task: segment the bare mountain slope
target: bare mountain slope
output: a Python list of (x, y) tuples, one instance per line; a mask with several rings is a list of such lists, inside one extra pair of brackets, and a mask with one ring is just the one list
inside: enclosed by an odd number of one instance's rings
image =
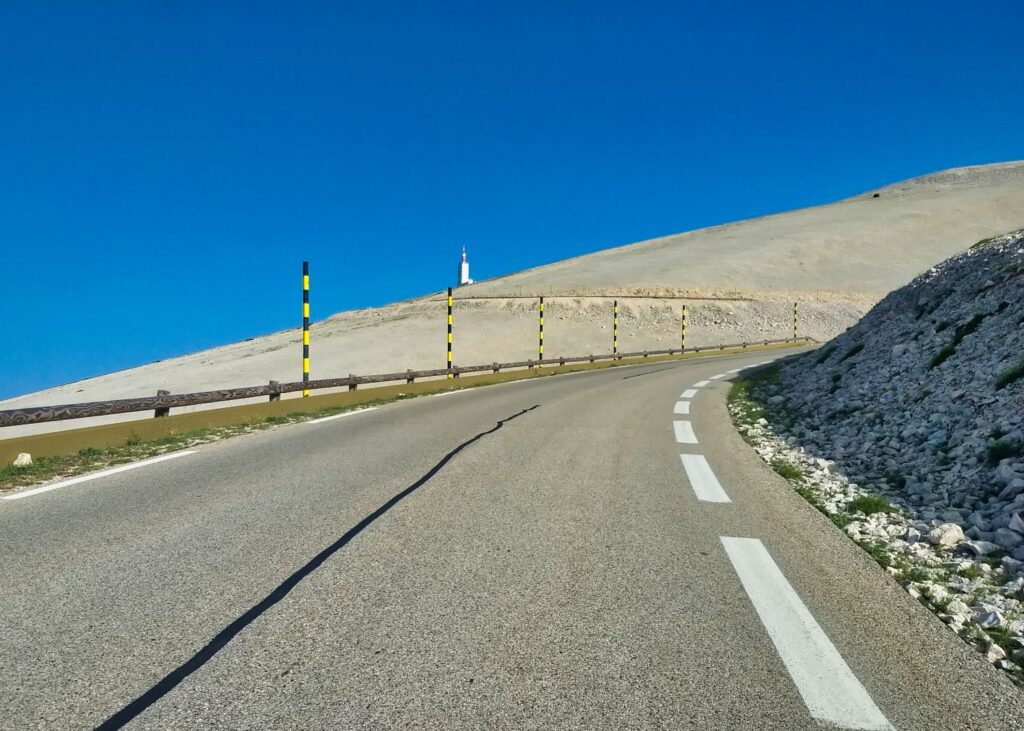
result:
[(829, 205), (802, 209), (655, 239), (560, 262), (483, 283), (473, 289), (482, 295), (555, 292), (601, 294), (645, 290), (653, 294), (719, 295), (733, 292), (760, 298), (775, 298), (793, 292), (881, 297), (932, 265), (956, 253), (977, 240), (1020, 227), (1024, 222), (1024, 162), (949, 170), (905, 181)]
[[(664, 348), (678, 344), (681, 301), (689, 303), (688, 346), (782, 337), (791, 333), (791, 301), (801, 301), (801, 333), (825, 340), (852, 324), (886, 293), (979, 240), (1024, 226), (1024, 162), (954, 169), (913, 179), (834, 203), (641, 242), (543, 266), (457, 290), (455, 350), (456, 364), (532, 358), (536, 352), (536, 305), (518, 296), (548, 296), (544, 354), (549, 357), (611, 350), (611, 296), (621, 296), (620, 340), (623, 351)], [(300, 332), (288, 330), (3, 401), (0, 408), (88, 401), (151, 394), (160, 388), (184, 392), (300, 379)], [(315, 324), (312, 331), (313, 378), (443, 366), (445, 358), (444, 298), (434, 295), (378, 308), (340, 313)], [(92, 419), (2, 430), (0, 437), (83, 426), (100, 421)]]

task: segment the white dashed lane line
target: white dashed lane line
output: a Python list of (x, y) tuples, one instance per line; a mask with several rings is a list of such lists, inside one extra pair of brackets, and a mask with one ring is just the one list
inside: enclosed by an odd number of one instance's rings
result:
[(721, 542), (747, 594), (811, 715), (821, 722), (837, 727), (851, 729), (891, 730), (891, 726), (783, 575), (761, 541), (749, 538), (721, 537)]
[(697, 395), (697, 389), (690, 388), (683, 391), (680, 397), (682, 399), (690, 399)]
[(682, 444), (697, 444), (698, 441), (693, 431), (691, 422), (687, 420), (674, 420), (673, 425), (676, 442)]
[(721, 486), (706, 459), (703, 455), (681, 454), (680, 458), (688, 480), (698, 499), (705, 502), (730, 503), (730, 499)]
[(107, 469), (16, 493), (3, 497), (4, 500), (16, 500), (101, 478), (189, 455), (194, 454), (194, 449), (171, 453), (129, 464)]
[(695, 388), (701, 388), (706, 386), (711, 382), (708, 380), (702, 380), (692, 385)]
[(686, 400), (687, 401), (680, 401), (676, 402), (674, 409), (674, 414), (681, 415), (688, 415), (690, 412), (690, 401)]
[(716, 374), (718, 375), (711, 376), (710, 379), (713, 380), (718, 380), (723, 378), (728, 374)]

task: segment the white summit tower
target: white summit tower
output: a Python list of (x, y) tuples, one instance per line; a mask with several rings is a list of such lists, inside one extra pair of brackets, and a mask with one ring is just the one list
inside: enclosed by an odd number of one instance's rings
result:
[(463, 244), (462, 251), (461, 260), (459, 268), (458, 283), (459, 286), (470, 284), (474, 283), (473, 282), (469, 275), (469, 266), (465, 247)]

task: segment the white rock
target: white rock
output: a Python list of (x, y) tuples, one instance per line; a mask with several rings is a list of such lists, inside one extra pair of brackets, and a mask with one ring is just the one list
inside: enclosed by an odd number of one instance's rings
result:
[(973, 541), (971, 540), (965, 540), (960, 545), (970, 550), (974, 555), (979, 556), (987, 555), (993, 552), (1001, 550), (1001, 546), (994, 543), (982, 540)]
[(1016, 559), (1010, 556), (1004, 556), (1001, 560), (1001, 565), (1004, 570), (1011, 574), (1015, 574), (1021, 571), (1024, 566), (1024, 562)]
[(1008, 582), (999, 588), (999, 592), (1005, 596), (1009, 597), (1017, 595), (1019, 592), (1024, 591), (1024, 577), (1020, 577)]
[(979, 626), (988, 629), (1001, 626), (1003, 622), (1003, 616), (997, 611), (983, 611), (975, 613), (975, 620)]
[(1006, 658), (1006, 653), (998, 644), (993, 643), (986, 649), (986, 659), (990, 662), (995, 663)]
[(961, 542), (965, 538), (963, 530), (958, 524), (952, 523), (945, 523), (931, 530), (928, 535), (929, 542), (936, 545), (954, 546)]
[(13, 462), (13, 466), (18, 467), (25, 467), (30, 466), (33, 464), (31, 456), (29, 453), (19, 453)]
[(912, 528), (907, 529), (905, 536), (905, 541), (909, 544), (914, 544), (918, 542), (921, 538), (921, 534), (916, 528), (910, 527)]
[(1008, 528), (1000, 528), (995, 531), (995, 542), (1004, 548), (1011, 549), (1019, 545), (1024, 542), (1024, 536), (1017, 532)]
[(952, 616), (959, 618), (966, 618), (970, 616), (970, 609), (961, 599), (955, 599), (946, 605), (946, 612)]

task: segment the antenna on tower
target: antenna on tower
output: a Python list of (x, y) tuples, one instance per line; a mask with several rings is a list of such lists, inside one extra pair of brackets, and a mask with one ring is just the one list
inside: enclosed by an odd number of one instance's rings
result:
[(463, 243), (461, 261), (459, 266), (458, 283), (459, 286), (473, 283), (473, 280), (469, 276), (469, 267), (465, 245)]

